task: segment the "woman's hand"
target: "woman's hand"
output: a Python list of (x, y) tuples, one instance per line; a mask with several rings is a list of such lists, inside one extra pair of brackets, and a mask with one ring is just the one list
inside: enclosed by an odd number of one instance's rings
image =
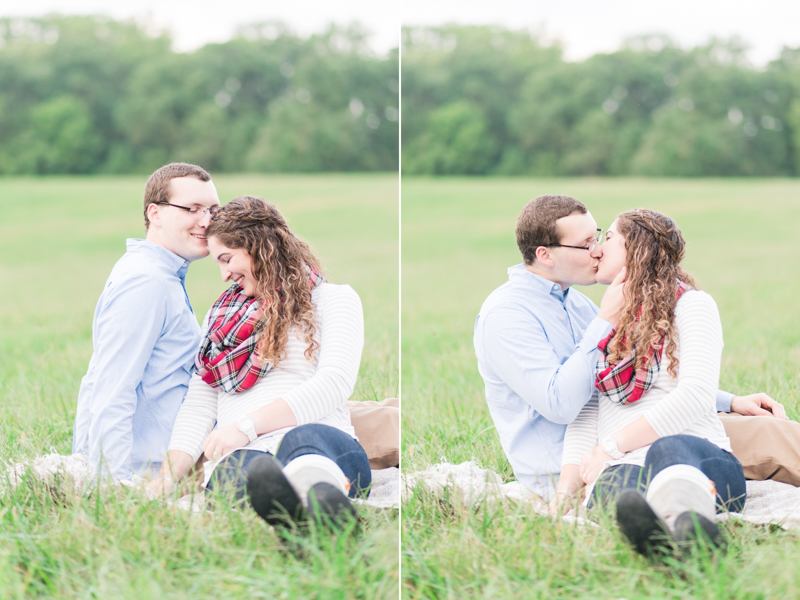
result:
[(245, 446), (249, 443), (249, 437), (238, 429), (238, 424), (235, 423), (211, 432), (207, 438), (203, 446), (204, 454), (211, 460), (216, 460), (236, 449)]
[(585, 454), (582, 458), (580, 468), (580, 474), (582, 482), (587, 485), (594, 481), (600, 474), (606, 462), (613, 460), (613, 457), (604, 452), (603, 447), (599, 445)]
[(176, 483), (184, 477), (194, 463), (193, 457), (189, 454), (180, 450), (169, 450), (158, 475), (144, 487), (145, 492), (151, 499), (158, 500), (167, 496), (173, 492), (176, 488)]
[(548, 504), (548, 512), (554, 516), (563, 516), (573, 507), (577, 501), (575, 495), (565, 490), (558, 490), (552, 500)]
[(175, 488), (175, 484), (170, 477), (159, 474), (145, 486), (145, 492), (150, 499), (155, 500), (159, 500), (169, 495)]
[(548, 504), (548, 511), (551, 515), (558, 516), (565, 514), (577, 503), (577, 496), (582, 486), (579, 473), (579, 466), (575, 464), (564, 464), (562, 468), (558, 481), (558, 489), (555, 496)]

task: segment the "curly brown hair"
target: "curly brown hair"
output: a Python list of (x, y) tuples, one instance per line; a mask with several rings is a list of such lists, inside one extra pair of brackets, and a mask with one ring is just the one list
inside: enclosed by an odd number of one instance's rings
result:
[(291, 233), (285, 219), (274, 205), (260, 197), (242, 196), (231, 201), (220, 210), (206, 229), (207, 238), (213, 237), (228, 248), (246, 250), (252, 261), (251, 271), (256, 281), (256, 295), (264, 315), (257, 326), (261, 331), (256, 350), (258, 356), (276, 366), (284, 359), (290, 328), (296, 326), (307, 344), (305, 355), (310, 361), (320, 346), (314, 338), (316, 330), (308, 273), (309, 268), (322, 275), (321, 266), (308, 244)]
[[(673, 326), (677, 297), (676, 297), (678, 279), (697, 289), (697, 285), (693, 277), (679, 266), (685, 255), (685, 240), (676, 223), (666, 215), (649, 209), (637, 209), (620, 214), (617, 218), (617, 231), (624, 239), (626, 258), (625, 304), (614, 336), (609, 345), (608, 362), (613, 362), (630, 353), (631, 349), (653, 348), (657, 351), (662, 348), (662, 339), (669, 362), (668, 373), (675, 378), (679, 362), (676, 350), (677, 335)], [(638, 370), (647, 358), (648, 352), (638, 351), (634, 368)]]

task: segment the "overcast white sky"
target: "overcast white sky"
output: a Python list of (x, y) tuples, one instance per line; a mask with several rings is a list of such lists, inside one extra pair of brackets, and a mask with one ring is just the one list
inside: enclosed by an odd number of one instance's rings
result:
[(666, 33), (682, 45), (692, 46), (704, 43), (712, 36), (727, 37), (737, 34), (751, 45), (750, 60), (760, 66), (777, 57), (781, 46), (800, 47), (800, 3), (795, 0), (672, 0), (668, 1), (630, 0), (401, 0), (401, 17), (405, 25), (433, 25), (451, 22), (466, 24), (500, 24), (513, 29), (530, 28), (562, 41), (569, 59), (582, 59), (598, 52), (615, 51), (626, 37), (646, 33)]
[(372, 46), (381, 53), (399, 45), (399, 4), (397, 0), (216, 0), (127, 0), (121, 3), (105, 0), (0, 0), (0, 16), (38, 16), (53, 12), (65, 14), (103, 14), (119, 19), (133, 17), (144, 18), (158, 26), (172, 30), (176, 50), (192, 50), (209, 42), (221, 42), (230, 38), (237, 26), (264, 20), (279, 20), (286, 23), (299, 34), (305, 35), (322, 31), (331, 22), (346, 24), (357, 21), (373, 32)]
[(116, 18), (140, 17), (172, 30), (177, 50), (191, 50), (211, 41), (224, 41), (230, 37), (237, 25), (263, 20), (281, 19), (302, 35), (320, 31), (330, 22), (347, 23), (357, 20), (374, 33), (373, 46), (380, 53), (398, 45), (400, 20), (409, 25), (437, 25), (449, 22), (468, 24), (499, 24), (515, 29), (528, 28), (563, 42), (568, 59), (581, 59), (598, 52), (617, 50), (625, 37), (646, 33), (666, 33), (685, 46), (704, 43), (713, 35), (724, 37), (738, 35), (753, 46), (749, 57), (755, 64), (763, 64), (776, 57), (782, 46), (800, 47), (800, 2), (792, 0), (762, 0), (745, 2), (732, 0), (559, 0), (283, 0), (224, 0), (215, 2), (191, 0), (128, 0), (124, 3), (105, 0), (0, 0), (0, 16), (41, 15), (52, 11), (73, 14), (103, 13)]

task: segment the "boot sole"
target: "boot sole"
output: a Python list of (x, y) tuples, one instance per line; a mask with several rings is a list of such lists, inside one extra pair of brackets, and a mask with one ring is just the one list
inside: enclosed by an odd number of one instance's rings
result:
[(708, 519), (703, 515), (691, 512), (685, 512), (678, 516), (675, 525), (675, 538), (682, 550), (686, 552), (698, 543), (705, 543), (713, 548), (720, 548), (724, 546), (725, 540), (720, 529), (716, 523)]
[(325, 482), (316, 483), (310, 490), (308, 497), (308, 512), (309, 518), (324, 526), (339, 528), (349, 521), (357, 519), (357, 513), (351, 501), (337, 487)]
[(667, 528), (659, 519), (647, 502), (642, 494), (632, 489), (622, 490), (617, 499), (616, 506), (617, 519), (620, 530), (635, 549), (641, 554), (647, 556), (660, 553), (669, 548), (670, 537)]
[(250, 465), (247, 481), (247, 492), (251, 505), (258, 515), (273, 526), (289, 526), (303, 519), (304, 513), (301, 501), (283, 472), (282, 466), (272, 455), (256, 458)]

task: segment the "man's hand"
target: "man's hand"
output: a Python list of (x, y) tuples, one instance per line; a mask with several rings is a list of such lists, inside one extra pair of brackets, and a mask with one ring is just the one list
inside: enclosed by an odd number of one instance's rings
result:
[(216, 430), (211, 433), (206, 440), (203, 446), (204, 454), (211, 460), (216, 460), (236, 449), (245, 446), (249, 443), (249, 437), (238, 429), (238, 425), (235, 423)]
[(616, 326), (620, 318), (625, 302), (625, 288), (624, 284), (626, 277), (626, 269), (624, 266), (608, 287), (601, 301), (600, 310), (597, 316)]
[(783, 406), (764, 393), (758, 393), (745, 396), (734, 396), (731, 401), (731, 412), (737, 413), (742, 415), (757, 416), (770, 416), (784, 420), (789, 420)]
[(604, 451), (602, 446), (598, 445), (593, 449), (585, 454), (582, 458), (580, 468), (580, 475), (584, 484), (588, 485), (598, 477), (602, 470), (605, 463), (614, 459)]

